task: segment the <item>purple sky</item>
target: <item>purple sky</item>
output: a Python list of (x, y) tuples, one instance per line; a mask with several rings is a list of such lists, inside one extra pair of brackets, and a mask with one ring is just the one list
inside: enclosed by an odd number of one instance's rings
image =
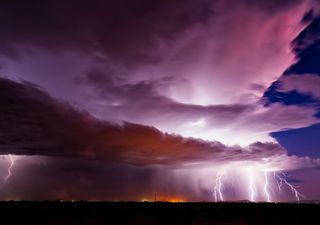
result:
[[(0, 180), (0, 199), (33, 199), (152, 200), (155, 192), (160, 200), (181, 199), (187, 201), (241, 200), (265, 201), (308, 200), (320, 199), (320, 152), (318, 138), (304, 139), (308, 132), (301, 129), (314, 128), (307, 135), (315, 138), (320, 132), (320, 128), (314, 129), (320, 122), (320, 69), (311, 71), (312, 65), (301, 66), (306, 58), (308, 62), (318, 59), (316, 53), (308, 54), (309, 48), (317, 49), (320, 41), (319, 0), (241, 0), (131, 1), (127, 0), (59, 1), (33, 1), (2, 1), (0, 8)], [(292, 131), (298, 131), (298, 138), (290, 136)]]

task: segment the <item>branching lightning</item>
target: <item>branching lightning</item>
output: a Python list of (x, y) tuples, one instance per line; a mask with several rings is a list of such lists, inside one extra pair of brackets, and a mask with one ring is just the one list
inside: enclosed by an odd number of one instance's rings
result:
[(266, 170), (264, 173), (265, 182), (264, 185), (264, 192), (266, 197), (266, 201), (269, 202), (271, 201), (269, 190), (269, 185), (268, 174)]
[(10, 159), (10, 164), (7, 171), (7, 175), (4, 179), (4, 183), (6, 183), (11, 176), (12, 174), (12, 169), (14, 165), (16, 158), (14, 156), (10, 155), (8, 155), (9, 161)]
[[(217, 174), (215, 179), (214, 192), (214, 199), (216, 202), (220, 201), (224, 201), (228, 199), (228, 195), (226, 187), (233, 184), (235, 180), (237, 182), (242, 186), (239, 186), (240, 189), (238, 193), (244, 194), (251, 202), (263, 201), (270, 202), (274, 201), (277, 197), (277, 193), (281, 194), (284, 190), (283, 191), (284, 186), (287, 187), (285, 190), (290, 190), (294, 196), (297, 201), (304, 197), (297, 189), (297, 187), (289, 183), (286, 177), (285, 173), (281, 172), (275, 167), (270, 167), (266, 164), (255, 163), (251, 165), (242, 164), (238, 165), (233, 164), (229, 167), (224, 167), (222, 170), (220, 169)], [(243, 182), (245, 180), (247, 181), (247, 185), (243, 186)], [(277, 188), (276, 191), (272, 189)]]
[(222, 181), (224, 176), (226, 172), (226, 169), (224, 168), (223, 167), (222, 171), (219, 172), (216, 178), (215, 182), (214, 193), (214, 197), (216, 202), (219, 201), (224, 201), (224, 198), (222, 189), (223, 183)]
[(297, 191), (297, 187), (296, 187), (292, 185), (284, 178), (277, 174), (276, 175), (277, 179), (278, 177), (278, 187), (281, 192), (282, 188), (283, 183), (284, 184), (288, 186), (288, 187), (292, 192), (294, 194), (297, 201), (300, 201), (301, 197), (304, 198), (305, 196), (301, 194), (301, 193)]
[(250, 200), (250, 201), (255, 202), (255, 195), (256, 197), (255, 188), (254, 175), (252, 170), (250, 167), (249, 172), (249, 180), (250, 178), (249, 184)]

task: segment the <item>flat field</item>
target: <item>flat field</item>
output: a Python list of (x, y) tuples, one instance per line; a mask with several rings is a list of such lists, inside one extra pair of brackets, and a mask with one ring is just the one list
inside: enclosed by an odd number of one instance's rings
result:
[(0, 225), (6, 225), (17, 224), (21, 225), (25, 224), (40, 225), (60, 225), (87, 224), (134, 225), (138, 224), (153, 225), (163, 224), (164, 225), (179, 224), (183, 225), (187, 224), (202, 225), (208, 224), (223, 225), (309, 225), (320, 225), (320, 204), (304, 203), (217, 203), (177, 203), (155, 202), (75, 202), (45, 201), (41, 202), (21, 201), (9, 201), (5, 202), (0, 202)]

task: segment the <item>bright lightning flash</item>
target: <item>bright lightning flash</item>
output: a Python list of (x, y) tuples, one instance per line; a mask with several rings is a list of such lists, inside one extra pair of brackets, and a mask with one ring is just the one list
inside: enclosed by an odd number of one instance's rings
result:
[(250, 200), (251, 202), (255, 202), (256, 201), (255, 198), (256, 195), (255, 190), (254, 174), (253, 173), (252, 168), (250, 168), (248, 169), (249, 175), (249, 180), (250, 178), (249, 184)]
[[(282, 184), (284, 184), (288, 186), (288, 187), (292, 192), (294, 194), (297, 201), (300, 201), (300, 197), (304, 198), (306, 197), (297, 191), (297, 187), (296, 187), (292, 185), (284, 178), (277, 174), (274, 175), (278, 178), (278, 188), (280, 192), (282, 189)], [(285, 178), (285, 176), (287, 175), (283, 174)]]
[(269, 190), (269, 185), (268, 174), (266, 170), (264, 173), (265, 180), (264, 189), (264, 190), (266, 198), (266, 201), (269, 202), (271, 201)]
[[(271, 166), (266, 163), (259, 163), (255, 162), (250, 165), (248, 165), (246, 161), (241, 163), (233, 163), (228, 165), (218, 171), (215, 181), (214, 190), (214, 199), (216, 202), (221, 201), (226, 201), (227, 195), (223, 191), (231, 184), (235, 181), (240, 184), (239, 189), (239, 193), (246, 193), (248, 199), (252, 202), (261, 201), (271, 202), (277, 197), (272, 195), (275, 194), (274, 187), (278, 186), (279, 192), (280, 194), (282, 191), (282, 186), (285, 185), (290, 189), (294, 196), (297, 201), (300, 201), (301, 197), (305, 197), (300, 193), (298, 192), (297, 187), (292, 185), (285, 179), (285, 175), (280, 172), (278, 168)], [(243, 181), (247, 181), (247, 185), (243, 187)], [(270, 173), (273, 173), (273, 176), (270, 176)]]
[(4, 183), (6, 183), (11, 176), (12, 174), (12, 169), (14, 165), (16, 159), (17, 158), (11, 155), (8, 155), (9, 161), (10, 159), (10, 164), (7, 171), (7, 175), (4, 179)]
[(223, 190), (222, 192), (223, 181), (222, 181), (224, 176), (226, 172), (226, 169), (224, 168), (223, 167), (222, 171), (219, 172), (215, 181), (214, 194), (215, 199), (216, 203), (218, 201), (224, 201)]

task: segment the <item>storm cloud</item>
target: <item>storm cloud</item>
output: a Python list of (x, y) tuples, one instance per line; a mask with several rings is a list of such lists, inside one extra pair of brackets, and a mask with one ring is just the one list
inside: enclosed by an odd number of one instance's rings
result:
[(65, 102), (59, 101), (51, 97), (36, 86), (26, 82), (18, 83), (2, 78), (0, 84), (1, 96), (1, 132), (0, 145), (2, 154), (56, 156), (67, 157), (75, 157), (113, 162), (142, 165), (151, 164), (172, 164), (179, 165), (203, 162), (218, 163), (225, 161), (253, 160), (285, 154), (285, 150), (275, 143), (254, 143), (245, 148), (238, 146), (227, 146), (219, 142), (188, 138), (184, 138), (178, 135), (164, 133), (152, 127), (124, 122), (121, 126), (96, 119), (85, 112), (75, 108)]
[[(68, 199), (138, 200), (142, 197), (153, 196), (155, 191), (160, 190), (164, 196), (185, 196), (190, 200), (212, 199), (212, 190), (215, 178), (224, 168), (228, 169), (239, 189), (230, 192), (240, 192), (229, 199), (247, 199), (248, 170), (257, 174), (257, 183), (262, 184), (266, 173), (317, 167), (320, 163), (319, 159), (308, 157), (297, 157), (277, 143), (270, 133), (302, 128), (319, 123), (318, 106), (314, 103), (319, 97), (316, 66), (309, 66), (302, 79), (298, 72), (315, 61), (305, 57), (307, 48), (315, 51), (319, 34), (319, 5), (316, 0), (213, 0), (175, 0), (151, 1), (109, 0), (31, 1), (3, 0), (0, 5), (0, 176), (3, 180), (0, 190), (0, 199), (19, 197), (37, 199), (63, 198)], [(314, 101), (303, 104), (286, 104), (282, 97), (293, 93), (311, 96)], [(10, 166), (14, 159), (13, 177), (7, 179)], [(259, 199), (264, 200), (262, 193)]]

